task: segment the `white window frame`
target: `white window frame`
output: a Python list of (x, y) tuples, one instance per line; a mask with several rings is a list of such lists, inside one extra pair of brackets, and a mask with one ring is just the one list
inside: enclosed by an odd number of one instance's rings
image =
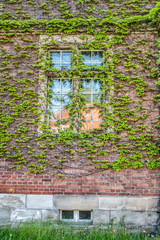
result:
[[(83, 115), (81, 121), (80, 119), (78, 120), (87, 124), (87, 122), (90, 122), (91, 124), (91, 128), (89, 128), (89, 130), (93, 130), (94, 121), (95, 122), (100, 122), (100, 124), (103, 120), (103, 118), (99, 119), (93, 119), (93, 112), (96, 107), (93, 106), (93, 95), (100, 94), (101, 92), (102, 91), (95, 92), (97, 91), (93, 91), (93, 80), (100, 80), (98, 79), (94, 79), (93, 77), (91, 78), (85, 78), (79, 79), (79, 81), (84, 80), (89, 80), (91, 83), (91, 91), (88, 91), (84, 90), (83, 94), (81, 90), (80, 89), (80, 93), (85, 96), (86, 95), (90, 95), (91, 97), (91, 104), (90, 106), (86, 106), (85, 109), (91, 109), (91, 119), (89, 120), (85, 120), (85, 115), (84, 117)], [(75, 88), (74, 85), (75, 85), (74, 80), (70, 79), (67, 79), (71, 81), (72, 81), (72, 94), (74, 90), (73, 89)], [(68, 127), (65, 127), (65, 124), (63, 127), (63, 124), (60, 124), (60, 126), (59, 130), (63, 130)], [(63, 79), (59, 78), (55, 79), (53, 79), (53, 81), (58, 79), (59, 81), (60, 79), (60, 87), (62, 83), (61, 83)], [(54, 107), (57, 108), (55, 107), (59, 108), (63, 106), (61, 105), (53, 105), (53, 109)], [(61, 116), (62, 112), (60, 114), (60, 119), (58, 120), (62, 120)], [(61, 90), (60, 91), (60, 92), (56, 95), (61, 94)], [(54, 127), (56, 128), (55, 129), (57, 128), (57, 132), (58, 131), (58, 127)], [(70, 122), (70, 120), (66, 121), (69, 122)], [(65, 95), (65, 91), (63, 94)], [(49, 105), (48, 107), (50, 108)], [(61, 89), (61, 87), (59, 88)], [(51, 121), (53, 121), (52, 119)], [(56, 123), (56, 120), (55, 121)], [(85, 131), (85, 128), (84, 129)]]
[[(80, 51), (104, 51), (101, 49), (96, 49), (92, 50), (86, 49), (82, 49), (81, 46), (82, 46), (86, 43), (91, 42), (95, 40), (94, 36), (83, 34), (75, 35), (61, 34), (57, 34), (52, 36), (44, 35), (40, 35), (39, 44), (40, 48), (39, 53), (41, 57), (42, 66), (44, 65), (45, 68), (45, 61), (47, 58), (48, 54), (55, 51), (71, 51), (72, 46), (79, 46)], [(37, 130), (39, 134), (43, 133), (43, 132), (42, 128), (41, 128), (46, 120), (46, 113), (48, 109), (48, 104), (46, 99), (48, 88), (48, 77), (43, 70), (39, 70), (39, 86), (38, 90), (39, 96), (39, 111), (40, 117)], [(110, 96), (112, 96), (114, 91), (114, 87), (112, 87), (112, 88), (109, 92), (109, 102), (110, 100)], [(50, 49), (49, 51), (44, 49), (42, 45), (46, 46), (46, 43), (48, 47), (50, 44)], [(107, 111), (112, 113), (112, 110), (110, 106), (109, 106)], [(108, 130), (109, 132), (113, 130), (113, 129), (109, 127)], [(56, 41), (56, 47), (53, 47), (53, 45)], [(110, 49), (111, 54), (112, 56), (112, 49)], [(52, 77), (56, 79), (56, 76)], [(92, 71), (96, 71), (96, 68), (95, 70)], [(105, 46), (105, 41), (104, 44)], [(86, 72), (87, 68), (85, 71)], [(102, 120), (103, 122), (103, 117)], [(76, 128), (75, 131), (76, 133)]]
[[(81, 223), (79, 222), (83, 223), (81, 222), (87, 223), (91, 223), (93, 220), (93, 210), (70, 210), (62, 209), (64, 210), (59, 210), (60, 221), (69, 222), (74, 222), (79, 223), (77, 222)], [(81, 211), (89, 211), (91, 214), (91, 219), (79, 219), (79, 212)], [(62, 216), (62, 212), (64, 211), (73, 211), (73, 219), (63, 219)]]

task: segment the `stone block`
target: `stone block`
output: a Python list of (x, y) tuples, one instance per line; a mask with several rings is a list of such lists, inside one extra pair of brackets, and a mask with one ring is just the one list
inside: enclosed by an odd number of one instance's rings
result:
[(99, 209), (114, 210), (120, 210), (124, 208), (125, 204), (125, 198), (123, 197), (113, 197), (108, 196), (104, 197), (99, 197)]
[(93, 224), (108, 224), (110, 220), (109, 215), (110, 215), (109, 212), (110, 211), (98, 210), (93, 210)]
[(11, 215), (11, 221), (14, 222), (18, 222), (18, 221), (22, 222), (34, 220), (40, 220), (41, 218), (41, 212), (40, 210), (36, 210), (20, 209), (15, 209), (17, 210), (12, 210)]
[(159, 213), (155, 212), (151, 211), (153, 212), (147, 212), (147, 219), (148, 225), (157, 225), (158, 223), (159, 217)]
[(98, 203), (98, 196), (91, 196), (67, 195), (54, 195), (53, 198), (53, 203), (55, 207), (55, 208), (65, 210), (90, 210), (97, 209), (99, 204)]
[(10, 210), (8, 209), (0, 209), (0, 225), (5, 225), (9, 223), (10, 221)]
[(27, 208), (34, 209), (53, 209), (53, 196), (51, 195), (27, 195)]
[(126, 225), (129, 225), (142, 226), (146, 225), (147, 220), (147, 216), (146, 212), (130, 211), (111, 211), (111, 219), (114, 219), (114, 223), (117, 224), (124, 218), (124, 221)]
[(59, 220), (59, 211), (57, 210), (42, 210), (42, 220)]
[(145, 211), (147, 210), (148, 198), (146, 197), (140, 197), (142, 198), (134, 197), (126, 197), (125, 208), (125, 210), (141, 211)]
[(0, 194), (0, 208), (24, 208), (25, 206), (25, 201), (26, 195), (22, 194)]
[(147, 210), (150, 211), (157, 211), (159, 204), (159, 198), (158, 197), (156, 198), (148, 198)]

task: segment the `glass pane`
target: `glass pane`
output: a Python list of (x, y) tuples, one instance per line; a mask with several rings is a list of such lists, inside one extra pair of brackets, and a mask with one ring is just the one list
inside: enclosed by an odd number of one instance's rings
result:
[(68, 105), (70, 101), (70, 97), (69, 96), (65, 94), (66, 95), (61, 95), (61, 104), (64, 105)]
[(82, 220), (90, 220), (91, 218), (91, 212), (89, 211), (79, 211), (79, 219)]
[(60, 91), (60, 80), (59, 79), (55, 79), (53, 82), (52, 89), (54, 93), (59, 93)]
[(91, 109), (89, 108), (87, 108), (83, 110), (82, 113), (82, 119), (85, 120), (91, 120)]
[(82, 122), (82, 126), (81, 130), (91, 130), (91, 121), (86, 121), (88, 122)]
[(101, 64), (102, 63), (103, 55), (103, 51), (93, 51), (92, 53), (93, 61), (96, 61), (100, 63)]
[(84, 79), (80, 82), (82, 83), (81, 88), (83, 88), (83, 90), (81, 90), (81, 92), (85, 91), (90, 92), (91, 90), (91, 80), (88, 80)]
[(93, 103), (98, 102), (96, 103), (100, 103), (100, 94), (93, 94)]
[(92, 129), (97, 128), (97, 129), (101, 129), (101, 125), (102, 121), (93, 121), (92, 124)]
[(53, 52), (51, 53), (52, 61), (53, 63), (59, 61), (60, 63), (60, 52)]
[(92, 109), (92, 120), (101, 120), (102, 118), (99, 112), (100, 109), (97, 107), (96, 107)]
[(51, 120), (60, 120), (61, 114), (61, 108), (53, 108), (51, 111)]
[(69, 211), (66, 210), (62, 211), (62, 219), (73, 219), (73, 211)]
[(91, 105), (91, 94), (83, 94), (84, 98), (85, 101), (87, 106)]
[(100, 91), (101, 89), (101, 84), (99, 79), (94, 79), (92, 82), (92, 87), (93, 91)]
[(62, 62), (70, 62), (71, 60), (71, 58), (72, 52), (62, 52)]
[(93, 65), (91, 61), (85, 61), (84, 64), (86, 66), (88, 66)]
[(59, 127), (56, 125), (56, 121), (50, 121), (50, 124), (51, 130), (53, 133), (57, 133), (59, 131)]
[(86, 61), (91, 61), (91, 51), (82, 51), (81, 53), (84, 59), (84, 63)]
[(66, 109), (62, 109), (61, 114), (61, 119), (64, 120), (68, 120), (69, 118), (68, 110)]
[(72, 92), (72, 81), (67, 79), (63, 79), (65, 80), (62, 80), (62, 92)]
[(60, 62), (59, 64), (55, 63), (54, 63), (53, 67), (59, 69), (61, 69)]
[(55, 105), (61, 105), (61, 95), (59, 94), (53, 94), (51, 100), (52, 106)]
[(66, 70), (71, 68), (71, 63), (69, 63), (63, 62), (61, 68), (61, 69)]
[(92, 65), (102, 65), (102, 62), (98, 61), (92, 61)]

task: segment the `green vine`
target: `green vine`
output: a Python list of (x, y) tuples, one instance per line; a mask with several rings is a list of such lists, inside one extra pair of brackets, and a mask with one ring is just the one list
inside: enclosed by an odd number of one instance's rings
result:
[[(158, 87), (160, 83), (158, 76), (158, 49), (160, 43), (158, 39), (158, 47), (153, 45), (159, 28), (160, 2), (152, 3), (147, 0), (136, 0), (116, 1), (108, 0), (105, 4), (98, 0), (79, 0), (74, 3), (74, 11), (68, 1), (49, 0), (38, 6), (36, 1), (27, 0), (28, 9), (36, 8), (40, 15), (40, 19), (34, 19), (20, 0), (6, 0), (2, 7), (1, 4), (0, 27), (1, 31), (0, 46), (1, 62), (0, 73), (1, 77), (0, 88), (1, 93), (0, 106), (1, 110), (0, 117), (0, 158), (9, 164), (10, 168), (39, 174), (49, 170), (52, 174), (62, 177), (68, 174), (77, 174), (77, 169), (85, 175), (111, 168), (116, 171), (128, 168), (142, 168), (155, 169), (160, 166), (159, 159), (158, 132), (159, 125), (158, 112), (158, 102), (159, 98)], [(71, 104), (65, 105), (70, 116), (68, 120), (57, 121), (57, 127), (67, 122), (70, 128), (62, 131), (54, 135), (47, 120), (50, 115), (48, 108), (42, 109), (42, 105), (48, 106), (51, 102), (52, 90), (47, 88), (53, 84), (52, 80), (53, 76), (62, 79), (70, 79), (74, 81), (76, 90), (69, 96)], [(86, 102), (82, 93), (79, 79), (85, 78), (89, 79), (93, 77), (101, 82), (101, 103), (94, 101), (94, 107), (100, 108), (100, 113), (102, 117), (101, 129), (94, 129), (90, 131), (80, 131), (84, 121), (82, 113), (85, 109)], [(59, 49), (59, 42), (55, 40), (55, 35), (62, 36), (70, 36), (70, 40), (76, 36), (82, 41), (71, 41), (72, 60), (72, 66), (70, 70), (60, 71), (52, 66), (49, 53), (52, 48)], [(93, 66), (89, 68), (84, 65), (81, 50), (101, 50), (104, 54), (104, 66)], [(43, 94), (39, 90), (47, 78), (48, 82), (43, 89)], [(40, 36), (44, 35), (48, 40), (40, 42)], [(151, 40), (147, 37), (151, 31)], [(13, 4), (12, 12), (8, 11)], [(74, 170), (69, 173), (66, 169)], [(52, 15), (54, 9), (56, 14)], [(42, 114), (44, 118), (41, 122)]]

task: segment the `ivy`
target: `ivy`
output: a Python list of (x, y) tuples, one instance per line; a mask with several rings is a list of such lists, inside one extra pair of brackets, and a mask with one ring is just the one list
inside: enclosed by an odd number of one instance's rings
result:
[[(158, 68), (154, 63), (158, 55), (146, 35), (139, 39), (132, 33), (151, 27), (158, 30), (160, 7), (160, 2), (148, 7), (149, 0), (134, 0), (118, 1), (108, 0), (104, 5), (104, 9), (100, 8), (100, 0), (79, 0), (75, 2), (75, 14), (67, 1), (53, 0), (46, 1), (37, 6), (36, 1), (32, 0), (27, 0), (28, 8), (36, 6), (38, 10), (45, 18), (34, 19), (30, 15), (28, 10), (24, 11), (22, 0), (6, 0), (2, 7), (8, 11), (1, 13), (0, 26), (3, 33), (0, 41), (1, 65), (0, 72), (1, 78), (0, 89), (2, 96), (0, 102), (1, 111), (0, 116), (0, 141), (0, 157), (11, 164), (11, 168), (21, 171), (24, 169), (29, 173), (39, 174), (52, 169), (52, 176), (64, 177), (66, 173), (65, 168), (82, 169), (91, 173), (104, 169), (111, 169), (118, 171), (128, 168), (143, 168), (154, 169), (159, 167), (158, 139), (156, 137), (159, 128), (158, 119), (153, 113), (153, 118), (150, 122), (153, 105), (157, 110), (159, 97), (158, 90), (159, 81), (158, 76)], [(48, 123), (49, 111), (45, 107), (44, 120), (40, 125), (41, 111), (41, 105), (50, 103), (51, 90), (44, 89), (44, 94), (39, 93), (39, 86), (46, 80), (41, 77), (42, 73), (64, 79), (72, 79), (77, 82), (76, 86), (79, 90), (78, 79), (91, 78), (100, 79), (102, 86), (101, 105), (98, 101), (94, 103), (94, 107), (101, 107), (100, 113), (103, 119), (101, 129), (94, 129), (90, 131), (79, 131), (83, 125), (82, 113), (86, 104), (83, 94), (78, 90), (68, 96), (73, 104), (66, 106), (70, 116), (69, 129), (53, 134)], [(73, 35), (81, 35), (81, 44), (73, 44), (72, 50), (73, 54), (71, 58), (72, 64), (71, 71), (59, 71), (51, 65), (48, 51), (53, 46), (58, 48), (58, 44), (53, 37), (57, 34), (73, 37)], [(84, 65), (80, 49), (96, 50), (104, 50), (104, 66), (88, 68)], [(49, 40), (39, 45), (37, 39), (42, 35), (47, 35)], [(149, 105), (148, 96), (155, 96), (154, 99), (150, 99), (152, 107), (145, 105)], [(13, 7), (12, 13), (7, 10), (9, 5)], [(57, 12), (57, 16), (52, 15), (53, 7)], [(10, 53), (7, 46), (11, 47), (12, 51)], [(89, 36), (93, 37), (92, 41), (88, 40)], [(57, 127), (62, 123), (58, 120)], [(115, 159), (111, 160), (114, 154)], [(159, 65), (160, 60), (156, 60)], [(52, 81), (48, 84), (52, 86)]]

